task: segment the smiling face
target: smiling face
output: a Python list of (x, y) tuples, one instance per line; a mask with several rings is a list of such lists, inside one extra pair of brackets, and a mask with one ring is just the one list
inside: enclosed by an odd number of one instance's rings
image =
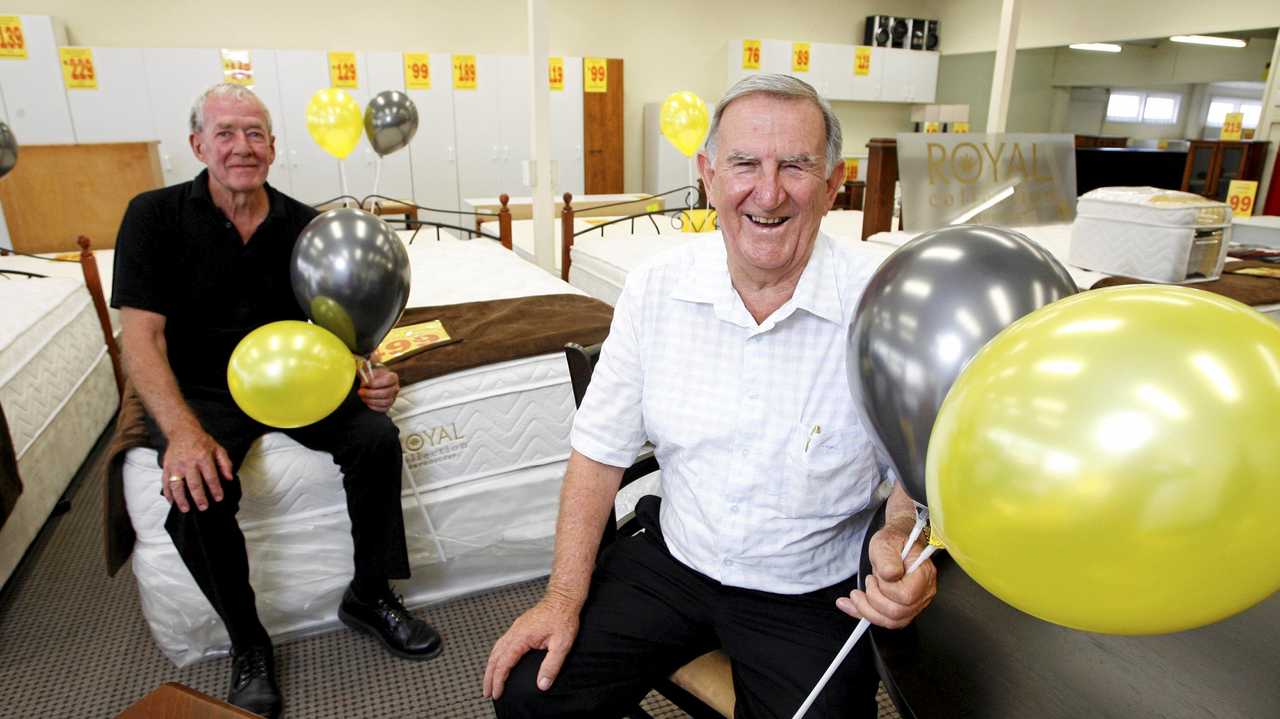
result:
[(203, 113), (203, 129), (190, 135), (190, 143), (195, 156), (208, 167), (211, 184), (216, 184), (233, 193), (251, 192), (261, 188), (266, 181), (269, 169), (275, 157), (274, 138), (269, 132), (266, 115), (261, 106), (249, 99), (212, 95), (205, 102)]
[(798, 278), (807, 262), (823, 216), (831, 206), (843, 177), (843, 167), (825, 168), (826, 136), (821, 109), (809, 102), (759, 93), (736, 98), (724, 111), (719, 124), (714, 163), (700, 153), (699, 167), (724, 235), (731, 275), (751, 277), (758, 282), (772, 283), (790, 277)]

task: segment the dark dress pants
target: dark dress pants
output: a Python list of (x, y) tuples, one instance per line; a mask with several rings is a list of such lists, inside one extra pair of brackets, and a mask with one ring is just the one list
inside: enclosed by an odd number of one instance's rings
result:
[[(236, 473), (253, 442), (266, 432), (281, 431), (310, 449), (331, 453), (342, 474), (353, 537), (355, 576), (370, 579), (404, 578), (410, 576), (401, 505), (401, 451), (397, 427), (386, 415), (370, 410), (353, 390), (340, 407), (322, 421), (300, 428), (279, 430), (260, 424), (243, 413), (229, 397), (193, 396), (186, 399), (207, 433), (226, 450)], [(226, 626), (234, 648), (264, 644), (270, 640), (257, 615), (243, 535), (236, 520), (242, 488), (237, 475), (236, 481), (222, 482), (223, 500), (200, 512), (193, 504), (187, 514), (172, 506), (164, 525), (192, 576)], [(157, 449), (159, 463), (162, 468), (168, 442), (150, 417), (146, 420), (151, 445)]]
[[(658, 527), (656, 498), (646, 496), (636, 510), (644, 533), (618, 540), (601, 555), (581, 617), (580, 630), (558, 678), (546, 693), (536, 688), (537, 671), (546, 653), (540, 650), (527, 653), (512, 671), (495, 706), (499, 719), (540, 717), (608, 719), (635, 707), (656, 682), (703, 653), (719, 647), (731, 660), (738, 718), (792, 717), (858, 623), (837, 609), (834, 601), (856, 587), (856, 576), (831, 587), (799, 596), (727, 587), (683, 565), (669, 554)], [(873, 719), (878, 715), (875, 697), (878, 681), (869, 642), (864, 639), (855, 647), (821, 693), (806, 717)]]

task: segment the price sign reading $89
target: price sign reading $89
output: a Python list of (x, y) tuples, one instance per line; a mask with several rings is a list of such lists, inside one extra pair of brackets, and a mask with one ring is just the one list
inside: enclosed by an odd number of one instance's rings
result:
[(792, 72), (809, 72), (810, 68), (810, 44), (806, 42), (793, 43), (792, 56)]

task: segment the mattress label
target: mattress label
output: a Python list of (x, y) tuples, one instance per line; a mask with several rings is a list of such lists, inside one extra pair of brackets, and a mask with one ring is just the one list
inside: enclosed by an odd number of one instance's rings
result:
[(410, 469), (427, 466), (456, 458), (469, 446), (469, 439), (460, 432), (454, 423), (445, 423), (419, 429), (402, 435), (401, 440), (406, 461)]

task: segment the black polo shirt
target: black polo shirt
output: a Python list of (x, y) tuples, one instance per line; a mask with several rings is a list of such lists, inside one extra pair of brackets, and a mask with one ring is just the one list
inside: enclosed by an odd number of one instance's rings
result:
[(246, 333), (272, 321), (307, 318), (293, 295), (290, 279), (290, 260), (295, 240), (317, 211), (265, 185), (269, 200), (269, 214), (245, 244), (232, 223), (211, 200), (207, 169), (192, 181), (144, 193), (134, 198), (125, 213), (116, 243), (111, 306), (148, 310), (166, 316), (165, 334), (169, 362), (184, 395), (229, 395), (225, 374), (231, 353)]

